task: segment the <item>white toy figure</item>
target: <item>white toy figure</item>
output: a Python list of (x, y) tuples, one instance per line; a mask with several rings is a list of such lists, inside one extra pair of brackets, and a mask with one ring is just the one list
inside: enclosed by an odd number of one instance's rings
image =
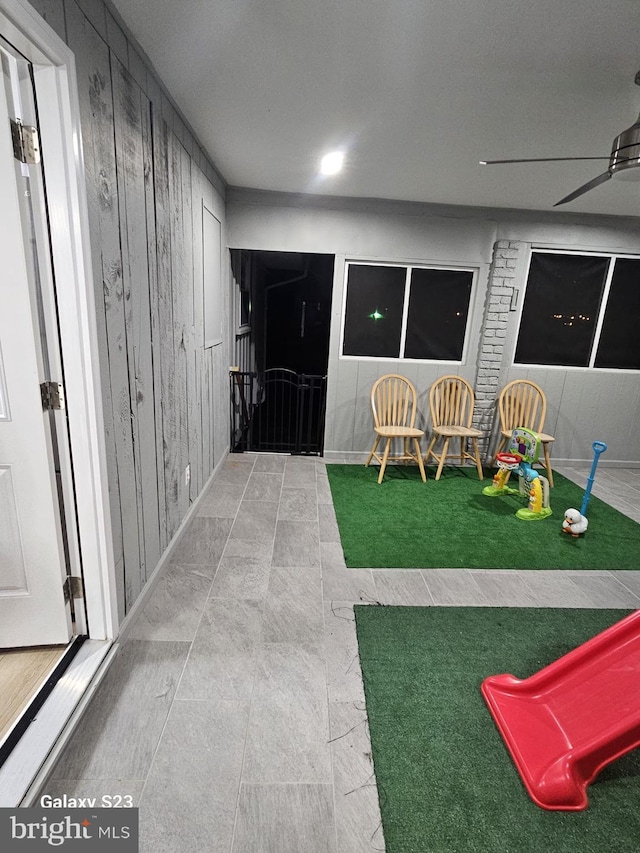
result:
[(565, 513), (562, 528), (563, 532), (571, 535), (576, 538), (580, 535), (586, 532), (588, 525), (588, 519), (576, 509), (570, 508)]

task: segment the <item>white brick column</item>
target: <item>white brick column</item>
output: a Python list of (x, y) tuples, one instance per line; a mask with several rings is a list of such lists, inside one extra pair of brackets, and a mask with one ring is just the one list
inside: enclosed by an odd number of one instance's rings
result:
[(500, 240), (495, 243), (493, 257), (489, 272), (486, 302), (481, 333), (475, 384), (476, 405), (473, 426), (484, 431), (486, 437), (480, 440), (481, 453), (485, 458), (489, 451), (489, 439), (495, 415), (495, 406), (503, 364), (505, 340), (509, 323), (513, 315), (511, 308), (514, 298), (514, 293), (519, 289), (521, 284), (517, 270), (519, 262), (523, 256), (525, 244), (518, 241)]

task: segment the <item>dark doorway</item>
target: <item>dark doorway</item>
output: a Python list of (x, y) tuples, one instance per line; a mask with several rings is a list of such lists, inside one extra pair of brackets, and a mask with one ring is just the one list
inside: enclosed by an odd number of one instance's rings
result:
[(239, 450), (280, 451), (301, 454), (317, 454), (322, 452), (324, 427), (324, 399), (328, 361), (334, 262), (334, 255), (305, 253), (241, 250), (241, 262), (234, 265), (244, 271), (240, 288), (249, 294), (251, 307), (251, 351), (253, 355), (253, 369), (233, 378), (234, 410), (244, 420), (244, 429), (239, 429), (236, 420), (232, 445)]
[(310, 375), (325, 375), (328, 363), (331, 305), (334, 259), (331, 255), (267, 252), (255, 252), (258, 277), (256, 288), (263, 291), (265, 343), (264, 369), (283, 368)]

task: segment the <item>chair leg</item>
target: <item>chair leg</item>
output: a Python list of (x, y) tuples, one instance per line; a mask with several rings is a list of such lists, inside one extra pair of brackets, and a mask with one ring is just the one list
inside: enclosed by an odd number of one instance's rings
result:
[(548, 442), (543, 442), (543, 450), (545, 462), (545, 466), (549, 483), (550, 488), (553, 488), (553, 477), (548, 447)]
[(419, 439), (414, 439), (415, 446), (416, 450), (416, 457), (421, 476), (423, 482), (426, 482), (426, 475), (424, 470), (424, 466), (420, 449)]
[(376, 439), (375, 439), (373, 447), (366, 463), (365, 462), (365, 467), (368, 467), (376, 451), (381, 438), (381, 435), (376, 435)]
[(382, 461), (379, 475), (378, 480), (378, 484), (381, 484), (383, 479), (386, 466), (390, 450), (392, 439), (387, 437)]
[(474, 451), (476, 464), (480, 480), (483, 480), (483, 473), (481, 461), (479, 452), (478, 443), (476, 438), (472, 438), (472, 443)]
[(428, 464), (430, 456), (433, 455), (437, 463), (438, 459), (437, 456), (433, 453), (433, 449), (437, 441), (438, 437), (437, 435), (434, 435), (428, 447), (427, 452), (423, 458), (424, 464)]
[(440, 478), (441, 474), (447, 454), (450, 438), (446, 436), (440, 458), (438, 467), (435, 479), (437, 482)]

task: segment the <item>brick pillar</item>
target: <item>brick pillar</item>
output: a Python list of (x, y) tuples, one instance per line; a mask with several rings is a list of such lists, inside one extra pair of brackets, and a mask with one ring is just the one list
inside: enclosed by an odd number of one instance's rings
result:
[(490, 267), (485, 308), (481, 333), (475, 384), (476, 406), (473, 425), (485, 432), (485, 437), (480, 442), (481, 453), (485, 458), (489, 453), (490, 435), (496, 411), (495, 406), (503, 364), (505, 339), (508, 325), (512, 316), (511, 307), (515, 292), (520, 288), (520, 281), (517, 272), (518, 262), (522, 255), (524, 244), (518, 241), (500, 240), (495, 243), (492, 262)]

